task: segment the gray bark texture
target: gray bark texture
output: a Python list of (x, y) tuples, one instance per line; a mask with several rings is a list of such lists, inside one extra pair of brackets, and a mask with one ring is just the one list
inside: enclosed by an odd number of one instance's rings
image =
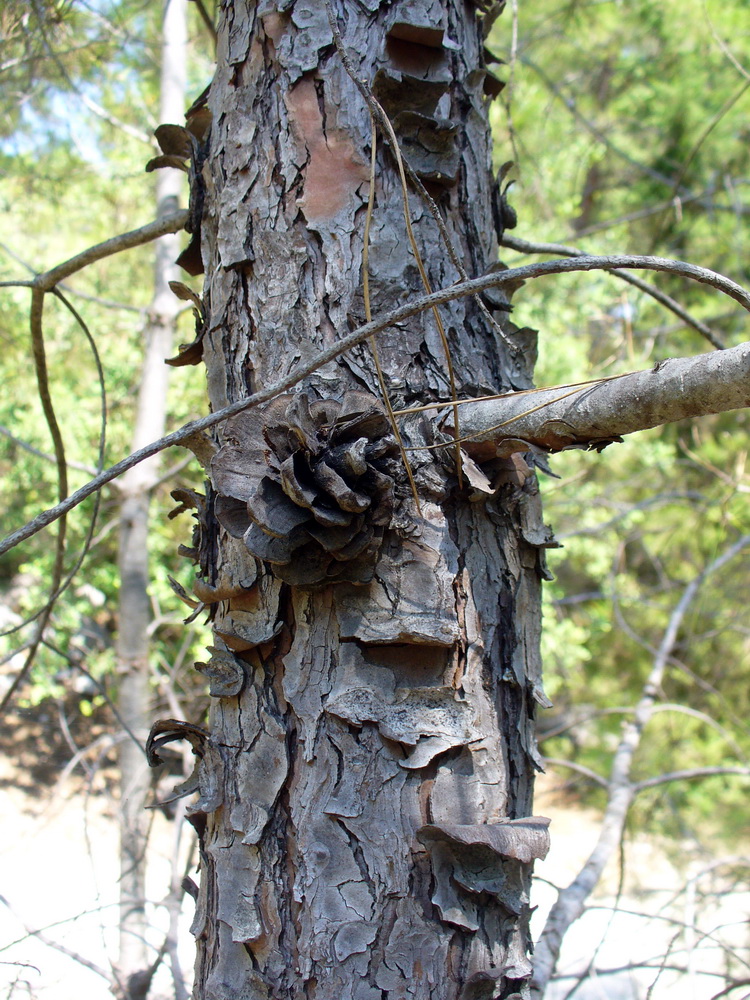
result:
[[(215, 639), (205, 672), (214, 696), (209, 732), (174, 719), (155, 725), (150, 750), (173, 738), (189, 738), (198, 757), (192, 820), (201, 835), (202, 875), (193, 929), (198, 941), (195, 996), (204, 1000), (372, 1000), (524, 997), (530, 973), (528, 930), (530, 865), (547, 850), (547, 820), (530, 816), (533, 772), (540, 764), (534, 742), (534, 704), (543, 702), (538, 648), (544, 549), (548, 545), (534, 472), (521, 458), (493, 460), (494, 497), (472, 488), (468, 457), (460, 486), (452, 452), (410, 452), (419, 501), (416, 506), (383, 408), (371, 350), (364, 344), (318, 370), (294, 393), (218, 426), (207, 499), (192, 498), (198, 509), (196, 597), (211, 609)], [(365, 321), (361, 263), (372, 136), (368, 108), (336, 52), (323, 0), (235, 0), (222, 4), (217, 71), (209, 93), (210, 133), (187, 127), (203, 136), (193, 159), (194, 205), (201, 202), (205, 322), (199, 337), (213, 410), (261, 389)], [(345, 49), (391, 118), (406, 157), (433, 197), (467, 273), (483, 274), (496, 259), (500, 211), (494, 211), (487, 104), (498, 83), (486, 70), (480, 7), (460, 0), (338, 1), (335, 5)], [(504, 321), (508, 302), (499, 292), (481, 306), (469, 297), (440, 307), (461, 397), (530, 387), (534, 344)], [(373, 315), (401, 306), (425, 291), (406, 234), (400, 183), (393, 156), (379, 145), (369, 263)], [(381, 360), (393, 407), (450, 399), (447, 366), (434, 316), (424, 312), (379, 338)], [(459, 280), (425, 200), (412, 192), (412, 220), (433, 288)], [(406, 447), (433, 443), (432, 415), (416, 414), (401, 424)], [(487, 307), (503, 322), (504, 336), (487, 320)]]

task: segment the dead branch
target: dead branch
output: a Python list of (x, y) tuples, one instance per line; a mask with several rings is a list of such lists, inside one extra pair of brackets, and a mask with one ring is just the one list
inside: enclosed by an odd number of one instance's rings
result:
[[(621, 269), (614, 268), (610, 272), (653, 298), (680, 318), (683, 322), (696, 330), (718, 349), (724, 349), (726, 345), (721, 340), (706, 324), (690, 315), (677, 301), (651, 284)], [(574, 257), (585, 256), (585, 252), (574, 247), (563, 244), (530, 242), (506, 233), (500, 241), (500, 245), (527, 254), (549, 254)]]
[[(16, 436), (5, 425), (0, 425), (0, 435), (4, 436), (14, 444), (32, 454), (48, 462), (56, 463), (56, 459), (54, 455), (43, 451), (35, 447), (26, 441)], [(83, 472), (91, 476), (96, 474), (95, 468), (89, 465), (77, 462), (72, 460), (67, 461), (68, 468)]]
[(733, 775), (750, 776), (750, 768), (738, 766), (713, 766), (679, 770), (659, 775), (636, 783), (632, 786), (635, 794), (645, 789), (656, 787), (669, 782), (694, 779), (718, 775)]
[[(573, 448), (601, 448), (629, 433), (688, 418), (750, 406), (750, 343), (719, 352), (659, 362), (650, 369), (571, 389), (562, 387), (469, 403), (462, 407), (462, 427), (466, 450), (475, 458), (491, 458), (501, 450), (522, 451), (537, 447), (549, 452)], [(442, 424), (450, 431), (451, 425), (449, 416)], [(514, 439), (517, 443), (504, 443), (505, 439)]]
[[(526, 281), (545, 275), (582, 270), (608, 270), (614, 267), (641, 268), (675, 273), (712, 286), (733, 298), (750, 312), (750, 293), (731, 280), (710, 270), (686, 262), (654, 257), (614, 255), (542, 262), (488, 274), (421, 297), (387, 313), (344, 336), (306, 363), (297, 366), (286, 376), (267, 388), (208, 415), (188, 423), (137, 451), (103, 472), (56, 506), (41, 513), (31, 521), (0, 541), (0, 555), (55, 521), (105, 485), (135, 465), (173, 445), (189, 445), (189, 439), (241, 412), (260, 405), (297, 384), (323, 366), (374, 335), (434, 306), (479, 293), (490, 288)], [(706, 363), (710, 358), (730, 358), (740, 347), (720, 354), (700, 356)], [(113, 253), (117, 249), (108, 249), (93, 259)], [(151, 239), (162, 234), (151, 229)], [(742, 372), (741, 383), (747, 382), (747, 374)], [(528, 394), (523, 394), (524, 404), (528, 406)], [(99, 247), (109, 246), (115, 241), (108, 241)], [(734, 407), (723, 405), (722, 410)]]
[(586, 900), (598, 882), (607, 864), (620, 845), (628, 810), (637, 792), (645, 783), (634, 784), (630, 778), (633, 759), (638, 748), (645, 728), (653, 715), (657, 696), (685, 615), (700, 588), (709, 576), (717, 571), (750, 544), (750, 535), (744, 535), (714, 560), (685, 587), (681, 597), (671, 615), (631, 720), (624, 723), (621, 738), (613, 759), (609, 780), (609, 795), (597, 844), (578, 875), (569, 886), (561, 890), (535, 947), (535, 959), (531, 995), (537, 1000), (543, 997), (558, 960), (562, 941), (569, 927), (582, 914)]

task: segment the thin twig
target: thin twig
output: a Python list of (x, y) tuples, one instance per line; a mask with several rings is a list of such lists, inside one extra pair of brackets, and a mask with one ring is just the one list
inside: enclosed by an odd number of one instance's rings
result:
[[(48, 462), (56, 463), (56, 459), (54, 455), (44, 452), (22, 439), (13, 434), (6, 426), (0, 424), (0, 433), (14, 444), (20, 447), (30, 453)], [(89, 475), (96, 475), (96, 470), (94, 467), (71, 460), (67, 461), (68, 468), (83, 472)]]
[(750, 776), (750, 768), (735, 766), (710, 766), (679, 770), (662, 774), (633, 784), (632, 788), (635, 794), (647, 788), (656, 787), (663, 784), (678, 780), (689, 780), (719, 775), (731, 775)]
[[(60, 520), (61, 529), (58, 535), (50, 594), (44, 607), (25, 621), (3, 633), (3, 636), (16, 631), (36, 618), (40, 619), (36, 634), (31, 644), (25, 661), (0, 703), (0, 714), (4, 711), (32, 667), (39, 644), (44, 638), (44, 632), (57, 599), (67, 588), (75, 577), (87, 554), (94, 536), (100, 504), (101, 496), (97, 494), (82, 549), (76, 562), (66, 579), (62, 580), (64, 552), (65, 519)], [(104, 372), (100, 356), (93, 337), (82, 317), (58, 289), (53, 289), (54, 293), (71, 313), (81, 328), (89, 344), (95, 363), (100, 393), (101, 422), (98, 451), (98, 470), (103, 469), (106, 438), (107, 404)], [(46, 362), (40, 369), (37, 351), (41, 349), (41, 358), (44, 363), (44, 345), (42, 335), (42, 313), (45, 293), (33, 290), (31, 315), (32, 341), (35, 345), (35, 359), (41, 396), (41, 385), (46, 382)], [(63, 498), (67, 492), (67, 474), (59, 483)], [(38, 330), (35, 326), (34, 304), (39, 296)], [(65, 463), (65, 455), (63, 449), (58, 461), (58, 471), (61, 459)], [(56, 454), (59, 454), (56, 441)]]
[[(726, 345), (706, 324), (690, 315), (677, 301), (651, 284), (621, 269), (614, 268), (609, 272), (649, 295), (683, 320), (683, 322), (697, 330), (703, 336), (717, 349), (725, 349)], [(550, 254), (573, 257), (585, 256), (585, 251), (563, 244), (530, 242), (505, 233), (499, 245), (527, 254)]]
[(45, 19), (43, 11), (40, 7), (38, 0), (32, 0), (38, 23), (39, 31), (48, 54), (55, 64), (68, 85), (85, 106), (97, 116), (112, 126), (119, 129), (128, 135), (148, 145), (152, 145), (152, 139), (150, 135), (121, 120), (113, 115), (78, 88), (70, 76), (61, 59), (49, 40), (45, 26)]
[(665, 258), (622, 255), (610, 255), (534, 263), (500, 272), (494, 272), (423, 296), (393, 310), (347, 334), (269, 387), (203, 417), (188, 423), (133, 453), (94, 478), (61, 503), (39, 514), (35, 518), (0, 541), (0, 556), (20, 542), (32, 536), (78, 505), (90, 495), (135, 465), (173, 445), (188, 445), (191, 438), (241, 412), (258, 406), (297, 384), (323, 366), (374, 335), (436, 305), (440, 305), (458, 298), (474, 295), (490, 288), (558, 273), (593, 270), (609, 270), (613, 267), (642, 268), (667, 272), (690, 278), (718, 289), (737, 301), (750, 312), (750, 293), (726, 277), (697, 265)]

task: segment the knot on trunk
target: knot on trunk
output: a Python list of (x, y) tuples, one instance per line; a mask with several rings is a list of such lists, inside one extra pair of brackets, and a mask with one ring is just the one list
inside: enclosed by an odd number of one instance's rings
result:
[(340, 400), (309, 400), (305, 393), (279, 396), (262, 411), (248, 411), (227, 422), (226, 441), (211, 463), (217, 497), (215, 511), (219, 523), (234, 537), (241, 538), (251, 554), (270, 566), (277, 577), (288, 584), (307, 588), (337, 582), (364, 584), (371, 580), (385, 530), (391, 525), (396, 502), (396, 479), (400, 477), (398, 450), (384, 407), (370, 393), (350, 391)]

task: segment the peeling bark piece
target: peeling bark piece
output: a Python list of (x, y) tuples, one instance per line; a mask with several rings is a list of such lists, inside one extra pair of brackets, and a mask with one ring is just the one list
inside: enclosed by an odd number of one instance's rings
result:
[(165, 364), (176, 367), (200, 364), (203, 358), (203, 333), (192, 342), (187, 344), (181, 344), (179, 348), (179, 353), (173, 357), (165, 360)]
[(218, 495), (215, 502), (214, 512), (219, 524), (233, 537), (242, 539), (251, 524), (246, 503), (233, 497)]
[[(218, 623), (214, 625), (214, 631), (234, 652), (242, 652), (270, 641), (278, 635), (283, 625), (282, 622), (273, 620), (271, 616), (266, 617), (254, 613), (237, 610), (232, 610)], [(242, 640), (242, 649), (238, 648), (238, 644), (230, 645), (233, 638)]]
[(388, 37), (437, 49), (442, 48), (443, 43), (444, 31), (442, 27), (435, 27), (434, 24), (402, 21), (395, 21), (388, 32)]
[(283, 625), (279, 615), (279, 605), (281, 585), (272, 575), (263, 575), (252, 589), (244, 594), (239, 607), (231, 600), (229, 610), (217, 616), (214, 626), (214, 633), (234, 652), (242, 652), (272, 640), (278, 635)]
[(499, 855), (516, 859), (525, 864), (545, 857), (549, 849), (549, 837), (548, 828), (550, 821), (547, 817), (529, 817), (522, 819), (509, 820), (503, 823), (472, 825), (424, 825), (417, 832), (418, 839), (427, 846), (432, 842), (447, 842), (459, 849), (463, 846), (486, 846)]
[(245, 665), (230, 652), (212, 646), (208, 647), (211, 657), (208, 663), (198, 662), (194, 665), (197, 670), (209, 679), (209, 692), (212, 697), (233, 697), (238, 695), (244, 685), (246, 677)]
[(247, 576), (239, 583), (235, 584), (222, 577), (215, 586), (207, 583), (199, 578), (194, 580), (192, 589), (198, 599), (205, 605), (209, 605), (241, 596), (253, 585), (257, 576), (257, 572), (251, 576)]
[(150, 767), (156, 767), (164, 762), (157, 752), (168, 743), (183, 739), (187, 740), (191, 745), (193, 753), (198, 759), (192, 773), (186, 780), (175, 787), (174, 798), (180, 798), (199, 790), (200, 794), (199, 802), (194, 805), (194, 810), (211, 811), (219, 806), (221, 799), (221, 779), (223, 765), (219, 753), (211, 743), (209, 733), (201, 727), (179, 720), (170, 719), (157, 721), (152, 727), (145, 746), (147, 761)]
[(257, 728), (257, 734), (248, 749), (240, 754), (238, 762), (238, 778), (243, 788), (247, 789), (248, 795), (236, 801), (230, 813), (230, 821), (233, 829), (242, 835), (242, 844), (255, 845), (260, 842), (274, 804), (287, 776), (289, 765), (285, 737), (285, 729), (273, 715), (266, 711), (260, 711), (257, 720), (253, 720)]
[(499, 95), (505, 87), (505, 82), (501, 80), (493, 74), (486, 70), (483, 85), (483, 92), (491, 99), (493, 99)]
[[(218, 843), (208, 845), (207, 852), (212, 855), (220, 854), (222, 859), (218, 889), (218, 905), (217, 916), (231, 931), (232, 942), (242, 943), (254, 940), (260, 936), (263, 930), (255, 903), (255, 896), (261, 869), (259, 852), (254, 848), (236, 841), (229, 845)], [(242, 893), (235, 890), (237, 885), (242, 885)]]
[(441, 98), (448, 88), (449, 76), (444, 80), (429, 80), (403, 73), (395, 73), (388, 69), (381, 68), (376, 73), (373, 84), (373, 92), (390, 118), (394, 118), (399, 112), (407, 110), (419, 112), (426, 115), (433, 115)]
[(184, 514), (186, 510), (197, 510), (199, 518), (205, 518), (206, 514), (206, 499), (204, 495), (193, 490), (190, 490), (182, 486), (179, 486), (169, 494), (173, 500), (178, 500), (179, 506), (170, 511), (167, 517), (171, 520), (180, 514)]
[(334, 693), (326, 705), (326, 711), (358, 727), (367, 722), (374, 722), (384, 738), (415, 748), (408, 760), (398, 762), (407, 769), (416, 769), (426, 766), (436, 755), (454, 747), (463, 746), (478, 738), (478, 732), (473, 728), (469, 707), (457, 699), (455, 691), (450, 688), (419, 688), (394, 696), (392, 700), (384, 700), (385, 692), (377, 692), (367, 688), (350, 688), (339, 693)]
[(462, 470), (464, 477), (470, 488), (469, 499), (473, 501), (483, 499), (494, 494), (495, 490), (492, 484), (487, 476), (471, 458), (462, 450)]
[(479, 916), (476, 901), (459, 896), (453, 883), (454, 859), (448, 846), (443, 843), (435, 843), (431, 852), (435, 886), (431, 901), (437, 908), (443, 921), (473, 932), (478, 931), (480, 927)]
[(193, 153), (195, 138), (185, 127), (173, 124), (161, 124), (155, 129), (154, 134), (161, 149), (164, 154), (177, 156), (183, 159), (189, 158)]
[(413, 643), (421, 645), (451, 646), (458, 640), (460, 632), (456, 615), (453, 588), (457, 567), (457, 553), (442, 513), (430, 503), (423, 506), (425, 520), (418, 522), (421, 532), (420, 538), (403, 540), (391, 532), (387, 533), (376, 571), (376, 579), (365, 592), (355, 591), (341, 594), (337, 609), (341, 636), (370, 644), (386, 644)]
[(150, 731), (146, 744), (146, 754), (148, 762), (151, 767), (155, 767), (165, 762), (158, 754), (158, 750), (165, 745), (173, 741), (185, 739), (190, 743), (194, 754), (200, 756), (204, 751), (209, 735), (208, 731), (201, 727), (187, 722), (173, 719), (166, 719), (155, 722)]
[(408, 110), (400, 112), (394, 119), (393, 125), (402, 142), (403, 150), (413, 169), (424, 179), (448, 186), (455, 184), (457, 180), (460, 161), (459, 153), (456, 146), (457, 126), (454, 122)]
[(170, 575), (166, 576), (173, 591), (177, 596), (181, 600), (189, 607), (193, 609), (200, 607), (200, 602), (193, 600), (182, 585)]
[(183, 157), (172, 155), (163, 155), (150, 159), (145, 166), (145, 172), (152, 172), (157, 169), (168, 168), (179, 169), (188, 172), (188, 167)]
[(199, 231), (192, 234), (191, 238), (187, 246), (178, 256), (176, 260), (177, 264), (190, 275), (194, 277), (204, 273), (204, 268), (201, 251), (201, 239)]

